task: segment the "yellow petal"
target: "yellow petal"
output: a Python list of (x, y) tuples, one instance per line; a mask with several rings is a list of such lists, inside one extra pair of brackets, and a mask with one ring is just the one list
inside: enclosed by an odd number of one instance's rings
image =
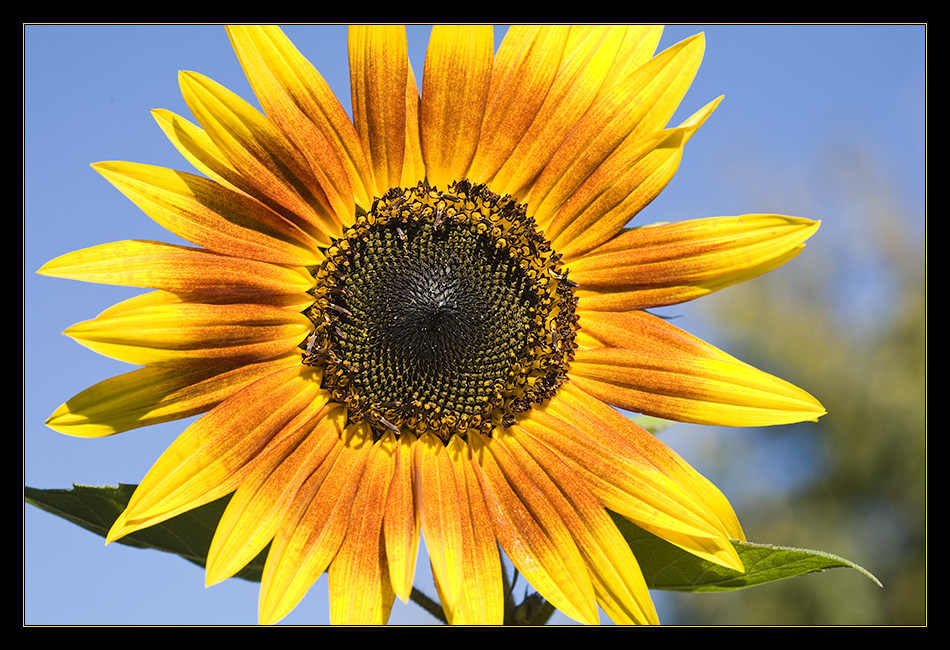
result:
[(313, 277), (304, 267), (289, 267), (222, 255), (202, 250), (153, 241), (123, 241), (88, 248), (66, 254), (47, 263), (37, 272), (43, 275), (107, 284), (153, 288), (171, 292), (225, 298), (235, 301), (289, 294), (303, 297), (313, 286)]
[(126, 509), (114, 524), (107, 537), (110, 542), (135, 531), (155, 524), (219, 498), (235, 490), (252, 468), (252, 462), (269, 442), (291, 427), (295, 417), (309, 418), (308, 409), (319, 409), (326, 400), (326, 394), (320, 387), (321, 374), (304, 364), (277, 371), (248, 386), (220, 404), (184, 431), (154, 465), (134, 493)]
[(477, 150), (468, 175), (471, 180), (478, 182), (489, 182), (508, 158), (530, 126), (541, 106), (559, 68), (569, 33), (568, 26), (522, 26), (514, 25), (509, 28), (495, 57), (488, 97)]
[(395, 468), (387, 499), (384, 523), (384, 534), (388, 569), (394, 593), (404, 602), (408, 602), (412, 589), (418, 551), (421, 518), (416, 515), (413, 485), (413, 449), (416, 439), (411, 433), (405, 432), (400, 435), (396, 448)]
[(426, 172), (421, 141), (421, 101), (418, 87), (411, 64), (407, 62), (407, 81), (405, 91), (405, 124), (406, 138), (402, 169), (400, 187), (414, 187), (426, 179)]
[(433, 434), (424, 434), (416, 444), (417, 491), (420, 495), (419, 507), (434, 577), (443, 610), (450, 625), (499, 624), (504, 622), (504, 586), (494, 529), (472, 464), (468, 445), (457, 435), (446, 445)]
[(613, 87), (619, 85), (626, 85), (629, 89), (628, 80), (629, 75), (646, 63), (653, 57), (663, 32), (663, 25), (631, 25), (626, 27), (623, 43), (606, 82), (600, 91), (600, 95), (613, 91)]
[(303, 228), (329, 236), (338, 235), (340, 222), (332, 200), (318, 182), (306, 160), (279, 129), (237, 95), (208, 78), (196, 73), (183, 71), (178, 77), (184, 99), (200, 124), (213, 142), (253, 190), (253, 195), (273, 209)]
[(265, 113), (295, 145), (309, 164), (309, 168), (327, 198), (328, 205), (340, 223), (349, 223), (353, 218), (354, 191), (362, 207), (367, 208), (370, 200), (361, 177), (367, 169), (355, 130), (344, 110), (322, 77), (276, 26), (229, 26), (228, 34), (247, 77)]
[(594, 589), (583, 558), (570, 532), (555, 508), (514, 459), (499, 439), (486, 437), (479, 433), (469, 435), (479, 482), (494, 523), (498, 542), (518, 570), (544, 598), (567, 615), (583, 623), (598, 624)]
[(640, 139), (664, 127), (692, 81), (702, 57), (704, 42), (700, 35), (672, 46), (627, 76), (622, 83), (615, 83), (592, 105), (540, 175), (530, 194), (529, 205), (542, 229), (547, 230), (548, 223), (563, 204), (594, 171), (623, 141)]
[[(460, 499), (459, 542), (460, 546), (456, 555), (461, 559), (462, 584), (456, 600), (448, 603), (443, 598), (442, 603), (448, 622), (454, 625), (501, 625), (504, 621), (504, 586), (500, 561), (494, 529), (471, 459), (469, 445), (459, 436), (454, 436), (445, 447)], [(445, 591), (441, 586), (441, 581), (437, 581), (440, 597)]]
[(241, 364), (236, 367), (221, 366), (210, 368), (143, 368), (102, 381), (82, 391), (59, 407), (47, 420), (46, 425), (60, 433), (80, 437), (98, 437), (111, 435), (132, 429), (193, 416), (207, 411), (251, 383), (284, 368), (300, 365), (300, 354), (295, 351), (281, 357), (255, 364)]
[(710, 103), (688, 119), (678, 128), (662, 131), (645, 138), (629, 138), (620, 144), (562, 205), (547, 227), (547, 234), (568, 262), (612, 237), (662, 191), (677, 171), (685, 145), (716, 108), (721, 98)]
[(92, 166), (160, 225), (189, 241), (219, 253), (280, 264), (304, 266), (319, 263), (321, 256), (317, 251), (330, 241), (315, 238), (313, 234), (288, 221), (249, 197), (202, 177), (158, 167), (122, 162), (102, 162)]
[(575, 127), (606, 84), (616, 77), (624, 75), (623, 69), (638, 59), (638, 49), (653, 53), (647, 35), (639, 32), (659, 32), (655, 29), (639, 30), (621, 26), (582, 26), (571, 27), (562, 63), (541, 107), (527, 131), (492, 181), (493, 192), (524, 197), (535, 179), (559, 146)]
[(615, 622), (630, 624), (658, 624), (658, 619), (643, 576), (630, 548), (594, 494), (590, 491), (584, 478), (573, 470), (549, 448), (514, 427), (507, 430), (511, 435), (499, 434), (520, 466), (556, 509), (568, 527), (587, 563), (600, 605)]
[(805, 241), (817, 231), (820, 222), (778, 215), (745, 215), (737, 217), (724, 217), (637, 228), (622, 233), (571, 263), (571, 279), (580, 284), (577, 293), (586, 310), (628, 310), (669, 305), (697, 298), (772, 270), (797, 255), (802, 249)]
[(538, 443), (548, 447), (580, 474), (604, 505), (664, 539), (700, 557), (739, 571), (744, 570), (730, 539), (744, 539), (742, 530), (729, 503), (718, 489), (699, 474), (654, 436), (643, 430), (607, 404), (583, 391), (572, 382), (561, 387), (558, 397), (520, 421), (518, 426)]
[(435, 25), (430, 36), (423, 77), (422, 102), (422, 144), (429, 184), (443, 190), (451, 182), (464, 177), (476, 149), (490, 82), (494, 48), (493, 33), (491, 25), (460, 26), (443, 26)]
[(408, 56), (405, 29), (401, 26), (364, 25), (349, 27), (348, 43), (353, 115), (353, 121), (369, 161), (375, 180), (375, 194), (380, 197), (388, 188), (400, 186), (406, 147), (406, 90), (408, 82)]
[(365, 425), (352, 425), (343, 432), (334, 450), (302, 487), (292, 509), (287, 512), (269, 551), (262, 578), (259, 611), (259, 619), (262, 624), (275, 623), (288, 614), (331, 563), (343, 542), (351, 521), (350, 514), (355, 494), (360, 484), (369, 454), (373, 448), (371, 434)]
[(450, 456), (441, 440), (429, 432), (419, 438), (414, 447), (415, 465), (414, 477), (419, 511), (422, 521), (422, 528), (429, 554), (433, 574), (438, 584), (444, 611), (452, 612), (461, 598), (464, 582), (461, 520), (463, 516), (463, 495), (459, 488)]
[(387, 622), (395, 596), (389, 576), (382, 531), (386, 503), (395, 468), (396, 440), (392, 432), (387, 432), (373, 445), (358, 489), (354, 497), (349, 527), (345, 538), (329, 569), (330, 618), (332, 624), (357, 625), (381, 625)]
[(825, 413), (825, 409), (808, 393), (780, 379), (749, 366), (659, 318), (643, 312), (584, 312), (582, 318), (584, 330), (604, 347), (578, 349), (570, 371), (573, 383), (611, 405), (636, 412), (684, 422), (728, 426), (763, 426), (815, 420)]
[(202, 129), (184, 118), (164, 109), (154, 109), (151, 114), (170, 141), (189, 162), (205, 175), (229, 189), (247, 193), (253, 191), (252, 187)]
[(176, 367), (186, 367), (224, 365), (234, 366), (240, 363), (254, 363), (287, 354), (296, 348), (314, 328), (306, 316), (292, 309), (256, 304), (213, 304), (182, 302), (173, 297), (158, 301), (153, 298), (162, 294), (149, 294), (149, 298), (137, 297), (110, 308), (92, 320), (78, 323), (64, 332), (82, 344), (106, 356), (138, 365)]
[(210, 586), (234, 575), (263, 550), (278, 531), (287, 510), (291, 509), (301, 487), (329, 455), (338, 441), (346, 413), (340, 405), (320, 407), (318, 401), (307, 410), (309, 417), (295, 420), (295, 426), (269, 446), (255, 459), (253, 468), (232, 497), (216, 529), (208, 554), (206, 566), (206, 585)]

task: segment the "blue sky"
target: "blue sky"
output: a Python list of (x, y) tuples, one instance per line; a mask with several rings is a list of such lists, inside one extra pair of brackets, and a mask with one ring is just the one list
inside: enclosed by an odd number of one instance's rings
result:
[[(62, 402), (93, 383), (128, 370), (127, 365), (99, 356), (60, 334), (65, 328), (141, 291), (40, 277), (34, 273), (45, 261), (79, 248), (126, 239), (174, 240), (88, 166), (102, 160), (127, 160), (192, 171), (150, 117), (149, 110), (162, 107), (190, 117), (178, 90), (177, 71), (194, 70), (255, 101), (221, 26), (30, 26), (24, 28), (24, 469), (26, 485), (45, 488), (137, 482), (189, 421), (180, 421), (97, 440), (72, 439), (47, 429), (42, 422)], [(797, 215), (823, 220), (822, 229), (796, 263), (812, 255), (835, 255), (834, 245), (860, 238), (862, 219), (857, 208), (821, 201), (822, 192), (799, 185), (831, 150), (857, 147), (879, 163), (909, 209), (906, 226), (923, 245), (925, 193), (925, 27), (918, 25), (832, 26), (677, 25), (666, 28), (660, 50), (701, 30), (707, 36), (704, 63), (674, 123), (722, 94), (726, 99), (688, 145), (679, 173), (660, 198), (638, 216), (638, 223), (760, 212), (790, 213), (804, 204), (816, 213)], [(29, 507), (25, 509), (24, 609), (27, 624), (244, 624), (256, 622), (257, 585), (234, 580), (205, 590), (202, 570), (175, 557), (112, 545), (62, 520)], [(345, 26), (289, 26), (285, 30), (350, 109)], [(285, 622), (302, 624), (327, 622), (325, 576)], [(411, 26), (408, 31), (413, 69), (421, 76), (429, 27)], [(424, 623), (430, 620), (414, 606), (396, 606), (392, 623)], [(426, 562), (421, 561), (416, 585), (434, 593)], [(864, 285), (872, 304), (886, 303), (886, 292)], [(677, 324), (702, 335), (704, 324), (688, 316)], [(799, 202), (800, 191), (818, 199)]]

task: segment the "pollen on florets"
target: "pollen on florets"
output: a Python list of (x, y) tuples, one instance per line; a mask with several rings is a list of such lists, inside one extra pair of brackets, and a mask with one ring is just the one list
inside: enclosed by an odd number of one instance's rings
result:
[(314, 305), (306, 312), (315, 329), (304, 343), (303, 363), (323, 368), (323, 384), (334, 400), (346, 405), (350, 420), (368, 422), (376, 432), (433, 432), (444, 440), (473, 431), (489, 434), (497, 427), (513, 425), (518, 414), (552, 397), (565, 378), (574, 352), (577, 323), (572, 281), (522, 205), (463, 179), (443, 191), (424, 185), (391, 189), (325, 250), (325, 260), (315, 271)]

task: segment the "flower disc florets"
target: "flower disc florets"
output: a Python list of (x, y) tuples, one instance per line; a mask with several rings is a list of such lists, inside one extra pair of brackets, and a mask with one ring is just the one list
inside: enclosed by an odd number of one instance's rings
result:
[(325, 262), (315, 270), (314, 305), (306, 312), (316, 328), (305, 344), (304, 363), (324, 368), (324, 385), (334, 400), (347, 405), (350, 419), (367, 421), (376, 432), (433, 432), (444, 440), (475, 430), (489, 434), (497, 426), (511, 426), (516, 415), (551, 397), (565, 379), (575, 348), (576, 327), (574, 284), (522, 205), (463, 179), (444, 192), (421, 183), (413, 189), (393, 188), (325, 251)]

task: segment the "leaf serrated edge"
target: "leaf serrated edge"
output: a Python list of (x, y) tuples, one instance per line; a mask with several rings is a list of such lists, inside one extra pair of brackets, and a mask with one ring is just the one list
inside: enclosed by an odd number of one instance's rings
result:
[[(730, 540), (746, 565), (748, 571), (741, 573), (698, 559), (643, 530), (618, 515), (611, 513), (623, 532), (636, 530), (637, 539), (632, 540), (624, 535), (636, 555), (636, 544), (652, 538), (652, 544), (659, 543), (669, 547), (665, 552), (690, 559), (699, 569), (697, 575), (711, 573), (721, 578), (698, 584), (675, 586), (654, 584), (652, 575), (645, 575), (649, 588), (671, 591), (712, 592), (734, 591), (784, 579), (818, 573), (834, 568), (849, 568), (859, 572), (881, 587), (882, 583), (871, 573), (859, 565), (839, 556), (822, 551)], [(26, 503), (67, 520), (89, 531), (104, 537), (112, 522), (95, 523), (80, 518), (44, 501), (41, 494), (65, 498), (79, 498), (76, 492), (88, 492), (92, 497), (116, 504), (116, 518), (125, 507), (136, 486), (124, 484), (113, 486), (89, 486), (73, 484), (73, 489), (42, 489), (24, 486), (24, 498)], [(762, 580), (755, 580), (756, 571), (754, 554), (774, 556), (778, 551), (802, 556), (777, 568), (761, 569), (761, 574), (770, 571), (789, 574)], [(135, 548), (146, 548), (172, 553), (203, 567), (206, 559), (195, 554), (188, 555), (156, 545), (132, 533), (118, 542)], [(260, 581), (259, 571), (255, 564), (263, 565), (266, 549), (237, 576), (250, 581)], [(782, 570), (819, 557), (825, 563), (811, 570), (787, 572)], [(203, 525), (203, 521), (189, 512), (172, 519), (167, 524), (183, 518), (191, 518)], [(173, 527), (165, 531), (177, 536)], [(217, 501), (202, 508), (218, 506)]]
[[(777, 546), (769, 544), (745, 542), (730, 540), (742, 558), (743, 553), (751, 550), (766, 549), (773, 551), (782, 551), (820, 557), (838, 564), (834, 566), (828, 566), (796, 575), (808, 575), (814, 573), (820, 573), (833, 568), (848, 568), (856, 570), (870, 579), (879, 587), (883, 588), (883, 584), (871, 573), (861, 566), (840, 556), (822, 551), (792, 547)], [(806, 557), (796, 561), (806, 561)]]

